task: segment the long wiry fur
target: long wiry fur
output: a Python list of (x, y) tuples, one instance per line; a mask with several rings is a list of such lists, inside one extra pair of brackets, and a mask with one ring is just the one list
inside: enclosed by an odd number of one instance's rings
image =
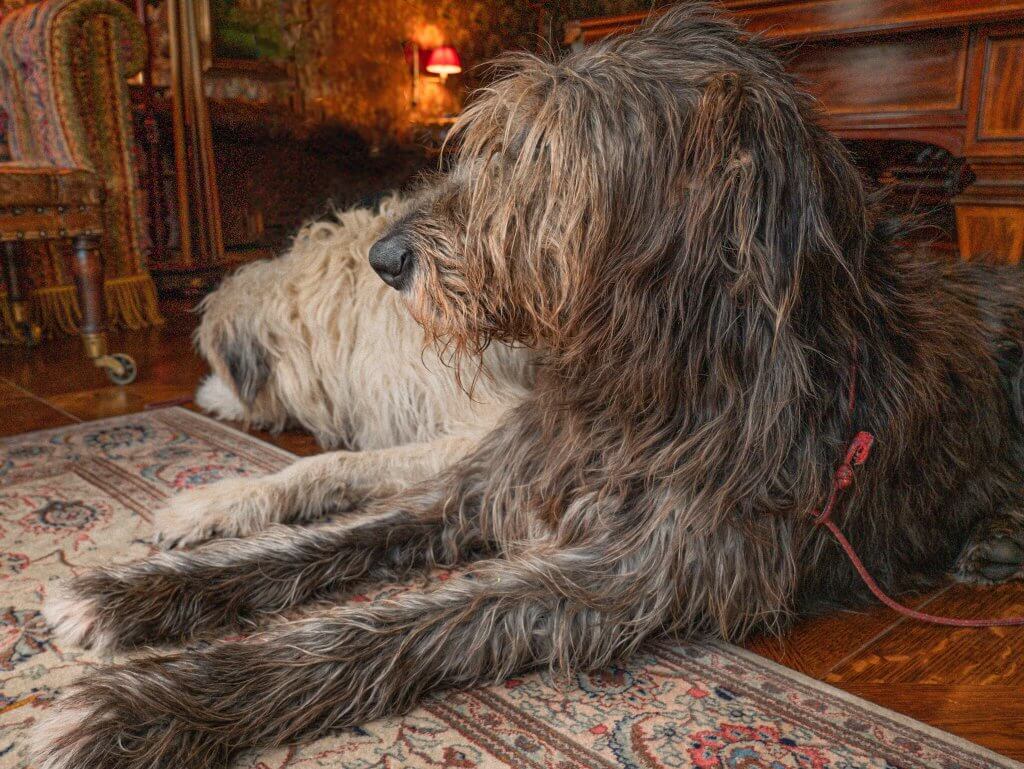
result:
[[(129, 647), (220, 631), (305, 601), (439, 565), (470, 563), (468, 575), (374, 606), (336, 608), (241, 639), (134, 660), (87, 675), (64, 699), (39, 755), (42, 768), (223, 766), (243, 747), (272, 745), (406, 709), (431, 689), (487, 683), (538, 665), (567, 671), (603, 666), (657, 635), (741, 637), (755, 628), (778, 627), (803, 613), (863, 601), (865, 593), (843, 555), (809, 516), (827, 494), (834, 466), (855, 428), (873, 431), (877, 445), (837, 517), (875, 576), (892, 592), (932, 582), (952, 567), (972, 528), (1019, 537), (1022, 445), (1020, 404), (1024, 293), (1019, 269), (936, 263), (895, 249), (874, 217), (846, 152), (816, 124), (813, 110), (770, 53), (700, 5), (675, 8), (649, 27), (555, 62), (517, 56), (459, 121), (454, 170), (401, 214), (388, 235), (407, 239), (417, 266), (404, 298), (429, 335), (469, 360), (495, 342), (530, 344), (538, 353), (536, 384), (470, 452), (434, 478), (338, 522), (306, 528), (273, 527), (251, 539), (214, 541), (197, 549), (82, 575), (66, 591), (96, 628), (82, 640)], [(858, 362), (858, 396), (850, 416), (845, 395), (852, 357)]]

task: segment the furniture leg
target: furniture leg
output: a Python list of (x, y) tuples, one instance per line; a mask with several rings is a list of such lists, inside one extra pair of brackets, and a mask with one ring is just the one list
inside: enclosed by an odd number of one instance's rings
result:
[(28, 303), (19, 278), (17, 244), (12, 241), (5, 241), (4, 246), (4, 269), (6, 281), (8, 288), (8, 297), (14, 322), (17, 326), (25, 343), (30, 346), (38, 344), (41, 339), (41, 330), (39, 326), (31, 321)]
[(103, 290), (104, 276), (104, 268), (102, 255), (98, 247), (100, 239), (94, 235), (79, 235), (73, 241), (73, 272), (76, 283), (82, 316), (80, 331), (87, 355), (94, 360), (106, 355), (106, 310)]
[(128, 356), (123, 354), (107, 355), (106, 310), (104, 294), (104, 269), (102, 253), (99, 249), (99, 239), (97, 235), (85, 234), (75, 237), (73, 244), (73, 268), (82, 316), (80, 331), (86, 353), (95, 362), (96, 366), (105, 369), (109, 378), (116, 384), (127, 384), (135, 379), (136, 371), (135, 362)]

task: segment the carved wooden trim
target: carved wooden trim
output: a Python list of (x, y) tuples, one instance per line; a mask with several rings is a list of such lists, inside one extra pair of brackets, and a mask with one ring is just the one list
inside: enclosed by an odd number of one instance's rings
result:
[(168, 0), (171, 65), (172, 118), (181, 246), (180, 256), (174, 265), (158, 265), (165, 268), (188, 269), (218, 265), (223, 261), (223, 244), (220, 213), (220, 205), (213, 152), (212, 135), (202, 70), (205, 55), (199, 32), (196, 6), (189, 0)]
[[(747, 29), (774, 40), (795, 40), (838, 39), (855, 36), (988, 23), (1024, 18), (1024, 0), (934, 0), (928, 3), (917, 0), (883, 0), (876, 2), (861, 0), (797, 0), (793, 2), (780, 2), (776, 0), (725, 0), (722, 5), (746, 23)], [(587, 44), (611, 35), (636, 29), (648, 16), (646, 12), (618, 16), (572, 21), (566, 25), (565, 44)]]
[(982, 155), (1020, 157), (1024, 156), (1024, 24), (984, 27), (976, 30), (972, 38), (968, 100), (968, 125), (965, 153), (970, 156)]
[(80, 235), (100, 235), (103, 230), (100, 208), (93, 206), (35, 206), (23, 207), (0, 207), (0, 242), (70, 238)]

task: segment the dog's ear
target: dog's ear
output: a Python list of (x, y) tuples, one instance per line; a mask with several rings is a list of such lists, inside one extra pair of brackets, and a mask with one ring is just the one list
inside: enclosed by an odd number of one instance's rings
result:
[(741, 300), (758, 299), (767, 305), (779, 325), (797, 300), (802, 275), (812, 257), (841, 270), (847, 240), (863, 229), (863, 192), (860, 181), (840, 145), (812, 122), (810, 104), (787, 83), (746, 82), (741, 74), (728, 73), (715, 76), (705, 87), (693, 115), (687, 161), (687, 233), (690, 246), (724, 266), (733, 293)]
[(260, 392), (266, 384), (270, 375), (270, 364), (267, 351), (252, 335), (242, 330), (231, 335), (222, 337), (218, 343), (218, 351), (234, 384), (240, 400), (247, 406), (251, 406)]

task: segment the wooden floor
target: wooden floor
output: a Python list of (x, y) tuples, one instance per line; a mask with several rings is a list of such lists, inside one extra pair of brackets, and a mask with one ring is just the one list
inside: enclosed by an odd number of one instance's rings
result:
[[(866, 613), (846, 614), (802, 623), (781, 639), (759, 638), (748, 644), (752, 649), (785, 665), (877, 703), (1024, 761), (1024, 629), (960, 630), (917, 624), (880, 608)], [(55, 340), (30, 353), (16, 347), (0, 347), (0, 436), (118, 415), (189, 397), (205, 369), (192, 350), (190, 335), (196, 320), (180, 307), (166, 306), (167, 325), (155, 330), (112, 336), (111, 351), (127, 351), (135, 357), (141, 371), (137, 382), (124, 388), (114, 387), (82, 357), (77, 339)], [(1024, 613), (1024, 585), (1016, 584), (994, 588), (970, 588), (952, 584), (914, 602), (931, 612), (962, 616), (992, 616)], [(302, 456), (318, 449), (309, 436), (297, 432), (274, 436), (255, 434)]]

